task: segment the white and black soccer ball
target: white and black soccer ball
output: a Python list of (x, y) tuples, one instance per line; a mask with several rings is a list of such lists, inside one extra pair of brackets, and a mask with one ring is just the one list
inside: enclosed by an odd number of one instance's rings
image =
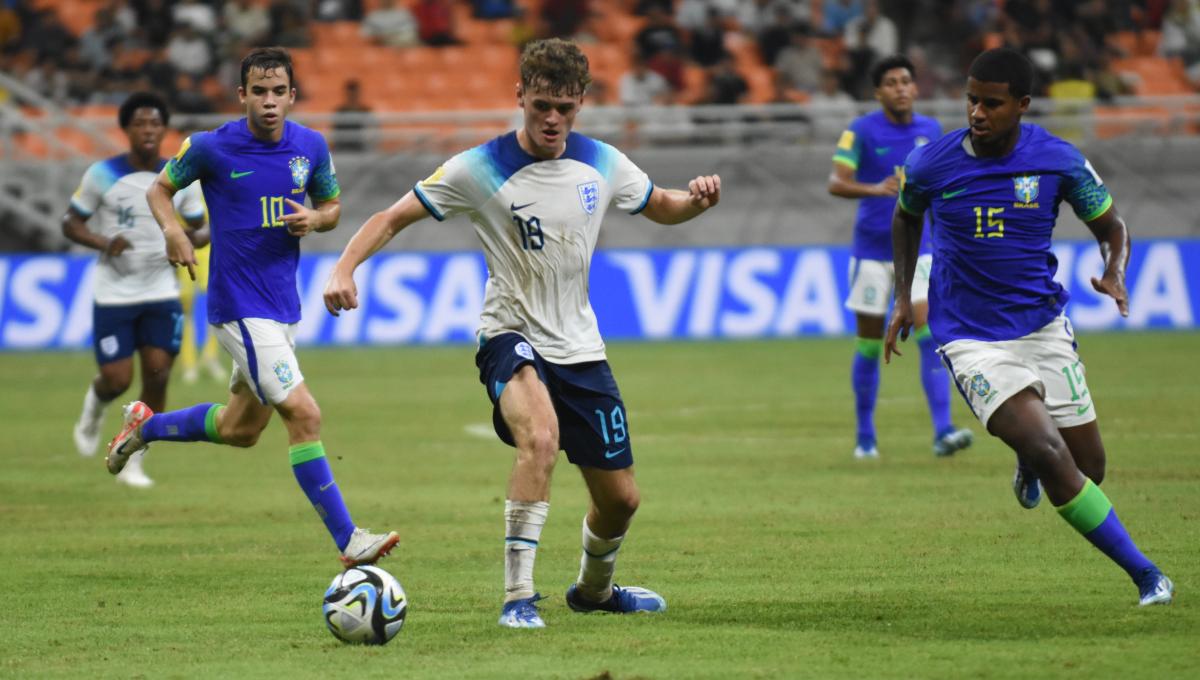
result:
[(385, 644), (399, 632), (405, 620), (407, 609), (407, 596), (398, 580), (380, 567), (363, 565), (346, 570), (335, 577), (324, 595), (323, 612), (327, 627), (336, 638), (347, 643), (378, 645)]

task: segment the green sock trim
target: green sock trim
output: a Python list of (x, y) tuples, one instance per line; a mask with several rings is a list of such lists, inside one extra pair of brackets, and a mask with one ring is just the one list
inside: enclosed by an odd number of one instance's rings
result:
[(224, 443), (218, 432), (217, 423), (217, 417), (220, 411), (225, 406), (222, 404), (213, 404), (207, 412), (205, 420), (205, 428), (206, 434), (210, 441), (214, 443), (220, 444)]
[(860, 337), (856, 339), (856, 349), (859, 354), (869, 359), (877, 359), (882, 355), (883, 343), (882, 339), (872, 339)]
[(325, 453), (323, 445), (319, 440), (314, 442), (307, 442), (290, 446), (289, 451), (290, 462), (293, 467), (309, 461), (324, 457)]
[(928, 338), (932, 338), (932, 334), (927, 324), (917, 329), (914, 333), (914, 339), (919, 342)]
[(1105, 519), (1113, 506), (1102, 490), (1089, 479), (1085, 481), (1084, 487), (1076, 497), (1067, 503), (1056, 508), (1060, 515), (1073, 527), (1082, 534), (1087, 534), (1099, 526)]

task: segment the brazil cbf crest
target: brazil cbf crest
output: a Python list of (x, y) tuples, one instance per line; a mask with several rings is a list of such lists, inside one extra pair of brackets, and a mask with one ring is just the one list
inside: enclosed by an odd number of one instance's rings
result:
[(597, 206), (599, 195), (598, 182), (594, 181), (577, 185), (577, 188), (582, 207), (589, 215), (593, 214)]
[(292, 370), (288, 361), (284, 359), (279, 359), (273, 364), (273, 369), (278, 379), (285, 387), (291, 383), (294, 377)]
[(1040, 176), (1035, 175), (1033, 176), (1019, 176), (1013, 178), (1015, 195), (1018, 202), (1028, 204), (1035, 202), (1039, 194), (1039, 180)]
[(297, 188), (303, 189), (307, 184), (311, 169), (311, 163), (307, 157), (300, 156), (292, 158), (289, 162), (289, 166), (293, 182)]

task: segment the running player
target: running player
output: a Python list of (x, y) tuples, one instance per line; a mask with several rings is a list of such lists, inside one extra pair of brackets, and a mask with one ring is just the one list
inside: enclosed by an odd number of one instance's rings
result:
[(609, 365), (588, 296), (588, 271), (602, 219), (609, 205), (663, 224), (685, 222), (718, 203), (721, 183), (716, 175), (693, 178), (687, 191), (658, 188), (627, 157), (613, 147), (571, 131), (590, 80), (587, 59), (575, 44), (558, 39), (531, 42), (521, 55), (517, 101), (523, 112), (522, 127), (453, 157), (392, 206), (370, 218), (354, 236), (334, 268), (324, 294), (330, 313), (357, 308), (357, 291), (352, 276), (355, 268), (411, 223), (430, 215), (439, 221), (465, 214), (474, 224), (490, 269), (475, 365), (493, 409), (493, 424), (500, 439), (517, 450), (505, 504), (505, 597), (499, 624), (520, 629), (544, 626), (533, 581), (534, 558), (549, 506), (550, 479), (560, 449), (580, 468), (592, 500), (582, 526), (583, 553), (577, 582), (567, 590), (566, 602), (573, 611), (656, 612), (666, 609), (665, 599), (647, 589), (613, 586), (614, 563), (640, 499), (634, 478), (630, 422)]
[(1013, 449), (1019, 459), (1013, 487), (1021, 506), (1033, 508), (1040, 499), (1039, 483), (1064, 520), (1127, 572), (1138, 587), (1141, 605), (1171, 603), (1174, 585), (1134, 544), (1099, 485), (1105, 474), (1105, 452), (1071, 324), (1063, 312), (1069, 294), (1053, 278), (1057, 264), (1050, 248), (1059, 205), (1065, 199), (1097, 238), (1106, 266), (1101, 278), (1090, 281), (1097, 291), (1113, 298), (1122, 316), (1129, 314), (1124, 272), (1129, 254), (1128, 231), (1099, 175), (1076, 148), (1035, 125), (1020, 123), (1030, 103), (1034, 67), (1021, 53), (1001, 47), (982, 53), (970, 67), (967, 89), (969, 128), (957, 130), (911, 154), (906, 163), (893, 228), (897, 299), (885, 346), (885, 361), (897, 350), (897, 338), (906, 339), (914, 321), (911, 293), (924, 212), (931, 211), (934, 264), (931, 278), (929, 320), (933, 335), (961, 393), (984, 426)]
[[(118, 109), (118, 121), (130, 144), (127, 152), (89, 166), (62, 219), (63, 234), (72, 241), (100, 251), (94, 278), (93, 347), (99, 370), (85, 394), (82, 411), (72, 433), (79, 455), (94, 456), (99, 441), (101, 424), (108, 405), (127, 390), (133, 378), (133, 353), (138, 352), (141, 365), (141, 391), (139, 399), (154, 409), (165, 409), (167, 385), (174, 359), (180, 350), (180, 332), (183, 319), (179, 290), (172, 267), (166, 258), (164, 241), (146, 201), (145, 193), (167, 161), (159, 153), (170, 116), (166, 103), (157, 95), (143, 92), (130, 95)], [(174, 209), (181, 213), (187, 225), (187, 236), (201, 246), (208, 238), (199, 186), (193, 185), (175, 195)], [(116, 480), (139, 489), (153, 486), (153, 481), (144, 473), (140, 455), (133, 458)]]
[[(898, 172), (910, 151), (942, 136), (938, 121), (912, 111), (917, 92), (912, 63), (901, 55), (885, 58), (873, 67), (871, 74), (881, 109), (854, 120), (838, 141), (828, 187), (830, 195), (860, 200), (854, 231), (853, 255), (850, 261), (850, 292), (845, 306), (856, 313), (857, 340), (851, 375), (855, 398), (857, 422), (855, 458), (878, 458), (874, 413), (880, 380), (879, 360), (882, 353), (885, 318), (892, 295), (894, 279), (890, 225), (898, 187)], [(947, 456), (970, 445), (974, 439), (971, 430), (954, 428), (951, 420), (949, 382), (926, 323), (928, 278), (931, 258), (926, 241), (922, 243), (912, 290), (917, 341), (921, 352), (921, 378), (933, 425), (933, 451), (936, 456)]]
[[(295, 477), (330, 532), (346, 566), (375, 562), (399, 541), (395, 533), (374, 534), (355, 527), (330, 470), (320, 438), (320, 411), (302, 376), (294, 351), (294, 332), (301, 315), (296, 280), (301, 238), (312, 231), (328, 231), (337, 225), (340, 213), (339, 188), (325, 138), (318, 133), (286, 119), (296, 95), (290, 56), (280, 48), (253, 49), (242, 61), (239, 98), (246, 109), (246, 117), (188, 138), (146, 194), (165, 236), (169, 261), (192, 270), (196, 264), (193, 249), (176, 220), (170, 202), (178, 188), (200, 179), (214, 231), (208, 301), (209, 324), (234, 362), (227, 405), (203, 403), (182, 410), (156, 415), (141, 401), (127, 405), (123, 430), (110, 442), (107, 464), (110, 472), (118, 474), (133, 454), (155, 441), (206, 441), (240, 447), (254, 446), (275, 411), (279, 413), (288, 432), (290, 459)], [(313, 208), (302, 205), (311, 192)]]

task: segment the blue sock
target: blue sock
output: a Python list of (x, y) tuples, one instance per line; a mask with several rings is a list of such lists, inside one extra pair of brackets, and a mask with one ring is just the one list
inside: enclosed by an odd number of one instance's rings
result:
[(937, 352), (937, 345), (928, 330), (928, 326), (924, 326), (915, 334), (921, 357), (921, 378), (932, 422), (935, 438), (939, 438), (953, 429), (950, 413), (950, 378)]
[(344, 550), (355, 527), (341, 495), (327, 461), (322, 443), (318, 441), (289, 446), (289, 454), (295, 478), (325, 524), (339, 550)]
[(182, 442), (203, 441), (222, 443), (216, 428), (216, 416), (225, 405), (209, 403), (202, 403), (183, 409), (154, 415), (142, 425), (141, 437), (145, 442), (162, 441), (173, 441)]
[(867, 448), (876, 445), (876, 436), (873, 418), (880, 378), (879, 358), (882, 350), (882, 340), (858, 338), (856, 351), (852, 365), (852, 384), (855, 394), (857, 422), (857, 445)]
[(1140, 574), (1147, 569), (1157, 570), (1156, 566), (1141, 553), (1119, 520), (1109, 500), (1091, 480), (1087, 480), (1077, 497), (1057, 509), (1061, 516), (1097, 548), (1126, 571), (1136, 583)]

